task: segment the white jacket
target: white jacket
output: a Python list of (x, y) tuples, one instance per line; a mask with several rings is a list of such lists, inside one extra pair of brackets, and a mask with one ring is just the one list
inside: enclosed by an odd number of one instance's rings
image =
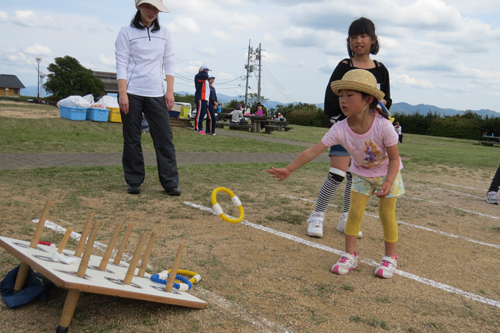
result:
[(115, 53), (116, 61), (117, 79), (125, 79), (127, 82), (127, 93), (148, 97), (160, 97), (165, 94), (164, 81), (165, 77), (163, 71), (168, 75), (174, 76), (174, 64), (172, 43), (170, 34), (167, 28), (162, 26), (158, 31), (152, 33), (149, 28), (141, 30), (129, 25), (122, 27), (118, 34), (115, 44)]

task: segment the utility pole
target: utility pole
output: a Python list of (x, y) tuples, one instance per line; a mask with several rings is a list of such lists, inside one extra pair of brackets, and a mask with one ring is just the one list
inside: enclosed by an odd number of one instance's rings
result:
[(261, 64), (262, 54), (261, 43), (259, 43), (259, 47), (257, 51), (256, 49), (256, 56), (259, 62), (259, 66), (258, 83), (258, 103), (262, 102), (261, 101), (261, 70), (262, 62)]
[(251, 40), (249, 40), (248, 55), (246, 68), (247, 72), (246, 77), (246, 83), (245, 102), (245, 110), (246, 112), (248, 97), (248, 88), (249, 76), (251, 71), (250, 62), (250, 58), (252, 54), (252, 49), (250, 44)]
[(38, 64), (37, 74), (38, 78), (37, 85), (37, 103), (39, 103), (40, 95), (40, 63), (42, 60), (42, 58), (40, 57), (36, 57), (36, 60)]

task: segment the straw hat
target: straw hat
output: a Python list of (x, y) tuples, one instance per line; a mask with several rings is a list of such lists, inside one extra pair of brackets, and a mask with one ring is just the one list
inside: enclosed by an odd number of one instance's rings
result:
[(363, 69), (355, 69), (349, 71), (345, 73), (341, 80), (338, 80), (331, 83), (331, 88), (334, 93), (338, 95), (340, 90), (353, 90), (363, 92), (373, 96), (378, 100), (382, 100), (385, 95), (385, 93), (377, 88), (377, 82), (375, 76), (368, 71)]
[(136, 8), (140, 7), (138, 6), (145, 3), (146, 3), (151, 5), (157, 8), (159, 11), (167, 13), (171, 11), (167, 8), (167, 6), (163, 4), (162, 0), (135, 0)]

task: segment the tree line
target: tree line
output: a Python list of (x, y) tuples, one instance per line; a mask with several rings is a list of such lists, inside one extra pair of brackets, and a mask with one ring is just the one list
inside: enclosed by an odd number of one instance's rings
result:
[[(392, 115), (402, 127), (404, 133), (477, 140), (481, 139), (484, 134), (489, 135), (495, 133), (500, 137), (500, 117), (485, 117), (468, 110), (462, 114), (450, 116), (441, 116), (435, 111), (430, 111), (425, 115), (418, 113), (411, 114), (397, 113)], [(69, 56), (55, 58), (55, 63), (51, 63), (47, 68), (50, 72), (48, 79), (44, 86), (45, 90), (53, 95), (48, 98), (56, 101), (71, 95), (83, 95), (91, 94), (96, 98), (103, 96), (105, 88), (103, 82), (93, 74), (92, 70), (83, 67), (77, 59)], [(291, 103), (287, 105), (278, 105), (274, 108), (268, 108), (264, 106), (264, 111), (271, 116), (276, 116), (278, 112), (282, 114), (290, 124), (330, 128), (331, 123), (323, 110), (314, 104), (302, 103)], [(235, 109), (237, 104), (245, 105), (243, 99), (234, 99), (222, 106), (222, 112), (227, 113)], [(257, 110), (258, 95), (252, 92), (248, 97), (247, 107), (252, 114)], [(175, 97), (176, 101), (190, 103), (194, 109), (195, 105), (194, 93), (182, 95), (176, 93)], [(261, 96), (260, 100), (264, 102), (269, 99)]]

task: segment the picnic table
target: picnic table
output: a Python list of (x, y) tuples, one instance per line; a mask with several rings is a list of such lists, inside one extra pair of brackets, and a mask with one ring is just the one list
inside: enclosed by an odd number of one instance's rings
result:
[(500, 137), (496, 136), (490, 136), (483, 134), (483, 140), (479, 140), (478, 143), (480, 145), (492, 146), (496, 145), (500, 145)]
[(260, 116), (248, 115), (244, 115), (245, 120), (246, 119), (250, 119), (251, 124), (251, 132), (258, 133), (260, 133), (261, 129), (261, 123), (263, 122), (267, 122), (273, 119), (269, 116)]

